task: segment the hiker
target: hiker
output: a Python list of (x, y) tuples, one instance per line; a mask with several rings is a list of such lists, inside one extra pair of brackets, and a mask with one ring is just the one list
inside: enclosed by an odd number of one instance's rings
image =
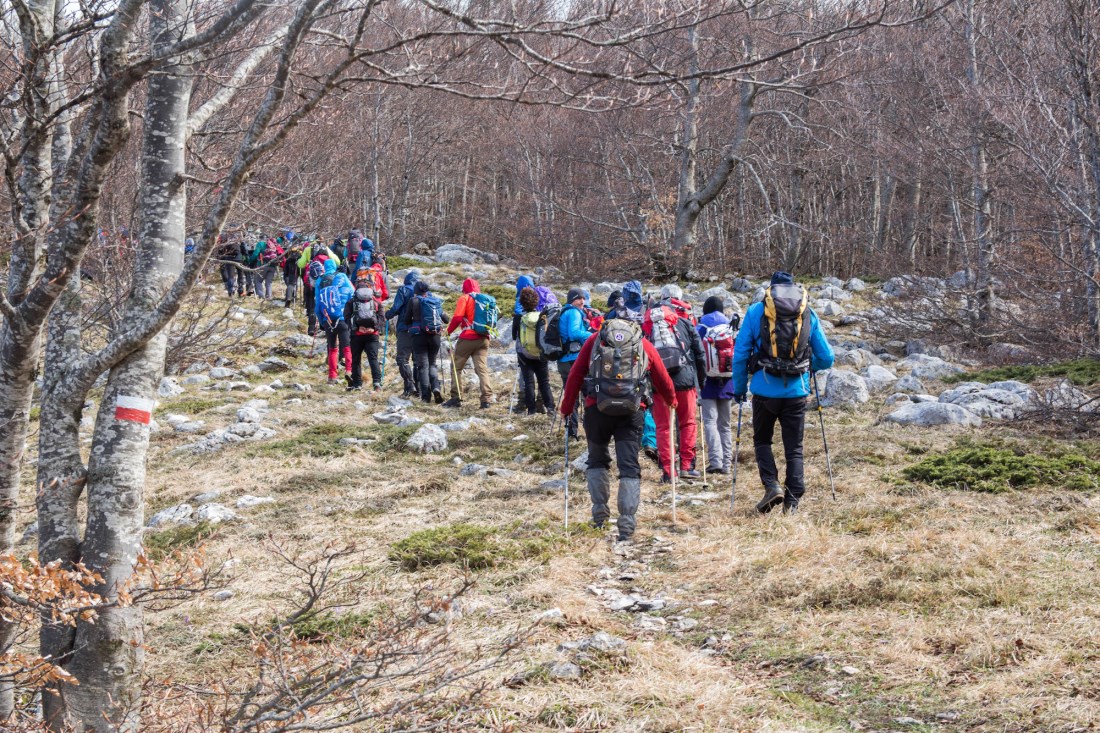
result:
[(215, 251), (214, 258), (219, 261), (220, 272), (228, 297), (232, 298), (235, 292), (239, 298), (244, 296), (244, 273), (240, 271), (238, 265), (241, 261), (241, 249), (238, 243), (229, 241), (225, 235), (221, 235), (218, 247)]
[[(511, 332), (511, 337), (519, 353), (520, 321), (524, 312), (520, 302), (520, 296), (524, 288), (534, 288), (534, 281), (532, 277), (527, 275), (519, 275), (516, 282), (516, 296), (514, 304)], [(526, 393), (526, 387), (525, 376), (522, 368), (517, 368), (516, 394), (521, 396)], [(536, 300), (538, 295), (536, 292)], [(518, 409), (518, 402), (516, 408)]]
[(403, 384), (402, 398), (407, 398), (418, 391), (418, 386), (411, 363), (413, 354), (413, 341), (412, 336), (409, 332), (409, 321), (405, 316), (408, 305), (414, 295), (414, 288), (419, 279), (419, 273), (415, 270), (410, 270), (405, 277), (402, 286), (398, 288), (392, 305), (385, 314), (387, 320), (397, 318), (396, 337), (397, 346), (395, 359)]
[(414, 375), (417, 379), (420, 397), (424, 403), (429, 403), (434, 398), (437, 405), (443, 403), (439, 367), (439, 354), (441, 346), (443, 326), (449, 322), (449, 317), (442, 311), (442, 300), (430, 293), (429, 284), (423, 280), (417, 280), (413, 287), (413, 296), (406, 307), (404, 320), (408, 331), (412, 337), (412, 342), (414, 365)]
[(331, 250), (323, 245), (318, 237), (314, 237), (312, 242), (305, 247), (297, 262), (298, 267), (302, 273), (303, 285), (303, 297), (308, 323), (307, 334), (312, 336), (316, 333), (317, 323), (315, 304), (316, 296), (315, 287), (316, 283), (325, 273), (324, 264), (325, 260), (333, 260), (335, 265), (339, 265), (339, 261)]
[(736, 324), (725, 316), (723, 300), (717, 296), (710, 296), (704, 303), (702, 317), (697, 328), (704, 349), (705, 380), (700, 391), (700, 403), (708, 473), (728, 474), (732, 464), (732, 434), (730, 422), (732, 400), (734, 395), (732, 376), (732, 361), (735, 337), (739, 316), (735, 316)]
[(538, 309), (539, 295), (533, 287), (527, 286), (521, 290), (519, 296), (520, 304), (523, 310), (517, 334), (517, 357), (521, 378), (521, 385), (523, 389), (523, 399), (529, 416), (537, 414), (536, 385), (543, 404), (542, 414), (554, 405), (553, 397), (549, 381), (548, 365), (538, 344), (537, 335), (540, 314)]
[[(619, 472), (617, 500), (618, 514), (617, 525), (619, 541), (630, 541), (636, 528), (636, 514), (640, 504), (641, 478), (639, 447), (646, 406), (658, 402), (666, 402), (666, 410), (675, 409), (677, 397), (673, 383), (653, 345), (644, 338), (641, 327), (631, 319), (609, 318), (598, 333), (589, 337), (576, 356), (575, 362), (583, 366), (572, 368), (566, 381), (561, 408), (562, 416), (569, 418), (584, 384), (590, 386), (586, 389), (584, 423), (588, 451), (587, 484), (592, 503), (592, 524), (600, 529), (610, 517), (609, 503), (611, 479), (610, 440), (615, 439), (616, 464)], [(659, 399), (651, 396), (654, 389)]]
[(646, 313), (642, 328), (656, 349), (675, 386), (677, 398), (676, 422), (679, 439), (679, 466), (673, 465), (672, 442), (672, 416), (666, 403), (659, 401), (653, 405), (653, 417), (656, 425), (659, 456), (663, 474), (662, 483), (671, 482), (671, 471), (678, 470), (680, 479), (693, 480), (702, 476), (694, 467), (697, 432), (696, 400), (698, 387), (704, 382), (705, 369), (703, 347), (695, 325), (691, 306), (682, 299), (683, 293), (678, 285), (671, 284), (661, 287), (661, 301)]
[(369, 268), (376, 263), (378, 258), (384, 259), (381, 255), (375, 256), (375, 246), (373, 241), (368, 238), (362, 237), (360, 243), (360, 247), (359, 252), (355, 261), (355, 267), (356, 271), (364, 270)]
[[(344, 273), (337, 272), (336, 259), (330, 258), (324, 261), (324, 274), (315, 284), (315, 309), (316, 317), (327, 337), (328, 384), (334, 385), (339, 383), (337, 378), (339, 358), (343, 358), (347, 382), (351, 383), (352, 360), (350, 350), (350, 340), (349, 325), (344, 316), (346, 303), (354, 296), (354, 289)], [(339, 345), (339, 356), (337, 351)]]
[(354, 293), (344, 307), (344, 321), (348, 326), (350, 334), (351, 371), (346, 377), (348, 382), (347, 391), (360, 391), (362, 387), (362, 354), (366, 353), (370, 368), (372, 380), (372, 390), (376, 392), (382, 388), (382, 372), (379, 361), (381, 315), (383, 306), (378, 294), (373, 287), (370, 278), (364, 277), (357, 281)]
[(469, 278), (462, 283), (463, 294), (457, 302), (454, 313), (447, 327), (448, 337), (457, 329), (462, 329), (454, 346), (452, 356), (454, 373), (450, 399), (443, 403), (444, 407), (456, 408), (461, 406), (461, 374), (467, 362), (472, 359), (474, 370), (479, 380), (480, 400), (480, 409), (488, 409), (495, 400), (487, 362), (491, 330), (495, 327), (497, 307), (493, 297), (481, 293), (479, 284), (475, 279)]
[[(558, 362), (558, 370), (563, 386), (567, 383), (572, 368), (582, 347), (588, 340), (592, 334), (585, 316), (585, 298), (584, 291), (578, 288), (568, 290), (565, 307), (561, 311), (558, 327), (562, 349), (562, 355)], [(579, 439), (579, 429), (577, 413), (579, 408), (579, 401), (575, 398), (570, 404), (571, 409), (567, 413), (566, 428), (569, 438)]]
[(272, 297), (272, 287), (276, 269), (284, 251), (281, 245), (283, 239), (281, 236), (274, 240), (263, 240), (258, 242), (249, 261), (249, 267), (257, 268), (254, 274), (256, 293), (259, 298), (270, 301)]
[(357, 271), (357, 266), (361, 250), (363, 238), (359, 229), (351, 229), (348, 234), (346, 242), (346, 258), (349, 265), (355, 263)]
[[(738, 403), (744, 402), (748, 391), (752, 391), (752, 416), (755, 456), (765, 493), (755, 508), (765, 514), (782, 502), (785, 513), (794, 513), (804, 492), (803, 461), (803, 433), (811, 373), (830, 368), (834, 362), (834, 355), (817, 316), (807, 305), (807, 293), (786, 271), (773, 273), (763, 301), (749, 306), (736, 340), (732, 371), (734, 398)], [(780, 486), (772, 445), (774, 429), (779, 421), (786, 462), (785, 488)]]
[[(246, 266), (250, 260), (256, 245), (255, 243), (246, 238), (242, 238), (239, 243), (240, 262)], [(239, 271), (238, 276), (244, 279), (245, 291), (245, 295), (251, 297), (254, 292), (254, 276), (252, 272), (243, 269)]]
[(348, 276), (349, 268), (346, 258), (346, 248), (342, 239), (337, 236), (329, 248), (337, 261), (337, 271), (341, 272)]
[(282, 277), (285, 287), (284, 307), (290, 308), (296, 299), (299, 281), (302, 276), (301, 269), (298, 265), (298, 261), (302, 254), (305, 243), (293, 240), (293, 232), (289, 232), (292, 241), (282, 262)]

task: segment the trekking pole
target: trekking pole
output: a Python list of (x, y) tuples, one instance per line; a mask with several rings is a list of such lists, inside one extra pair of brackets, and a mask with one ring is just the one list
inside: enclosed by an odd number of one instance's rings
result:
[(517, 356), (517, 366), (516, 377), (514, 382), (509, 404), (509, 415), (513, 414), (516, 396), (518, 392), (518, 385), (520, 378), (520, 368), (518, 364), (518, 354)]
[(676, 414), (674, 409), (669, 404), (669, 445), (670, 453), (669, 472), (672, 490), (672, 524), (675, 526), (677, 519), (677, 485), (678, 473), (676, 469), (676, 457), (674, 427), (672, 421)]
[(564, 502), (564, 522), (566, 534), (569, 528), (569, 485), (570, 473), (569, 450), (569, 436), (567, 431), (564, 438), (565, 445), (564, 453), (565, 457), (565, 471)]
[(829, 450), (825, 431), (823, 415), (823, 410), (815, 372), (811, 372), (811, 378), (813, 383), (815, 395), (817, 403), (817, 408), (823, 441), (823, 444), (827, 462), (827, 469), (833, 501), (836, 501), (836, 495), (835, 486), (831, 464), (831, 458)]
[(730, 507), (732, 512), (734, 505), (738, 468), (739, 466), (739, 453), (741, 442), (741, 436), (743, 409), (744, 402), (739, 402), (738, 416), (735, 445), (735, 449), (733, 461)]
[(463, 385), (458, 373), (455, 357), (455, 349), (453, 344), (448, 341), (450, 354), (450, 358), (452, 369), (453, 382), (452, 387), (452, 391), (454, 391), (454, 386), (457, 385), (457, 389), (460, 399), (464, 399), (463, 389)]
[[(703, 461), (703, 467), (702, 471), (703, 485), (704, 489), (709, 488), (707, 478), (708, 459), (707, 454), (706, 427), (704, 422), (701, 434), (701, 442)], [(702, 418), (701, 399), (697, 404), (697, 414)], [(697, 424), (703, 423), (703, 419), (698, 419)]]

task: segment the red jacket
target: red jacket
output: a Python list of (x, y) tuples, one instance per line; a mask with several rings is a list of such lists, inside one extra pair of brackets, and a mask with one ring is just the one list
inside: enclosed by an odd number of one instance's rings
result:
[(457, 301), (454, 313), (449, 322), (447, 330), (448, 336), (461, 325), (463, 329), (459, 335), (459, 339), (474, 340), (486, 338), (472, 329), (475, 316), (475, 304), (471, 294), (480, 292), (479, 282), (469, 277), (462, 283), (463, 294)]
[[(580, 392), (587, 373), (592, 351), (600, 333), (596, 333), (589, 337), (578, 354), (567, 379), (561, 405), (562, 414), (567, 417), (572, 413), (572, 408)], [(661, 358), (656, 349), (648, 340), (643, 339), (642, 343), (647, 355), (649, 363), (648, 373), (655, 392), (675, 409), (676, 405), (676, 394), (672, 379), (663, 365)], [(586, 396), (585, 403), (586, 407), (593, 407), (596, 402), (594, 397)]]

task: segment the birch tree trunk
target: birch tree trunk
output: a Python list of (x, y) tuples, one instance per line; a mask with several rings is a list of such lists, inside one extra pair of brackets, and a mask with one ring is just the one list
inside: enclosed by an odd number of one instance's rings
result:
[(966, 16), (964, 24), (968, 55), (967, 78), (970, 89), (972, 103), (976, 111), (972, 144), (970, 149), (971, 167), (971, 201), (974, 239), (976, 251), (975, 286), (976, 305), (974, 309), (973, 324), (980, 342), (988, 340), (995, 296), (992, 270), (994, 265), (995, 247), (992, 234), (992, 193), (989, 182), (988, 152), (983, 120), (984, 114), (979, 111), (981, 104), (981, 71), (979, 63), (977, 46), (980, 18), (975, 6), (975, 0), (968, 0), (965, 10)]
[[(117, 600), (131, 578), (141, 548), (146, 460), (152, 402), (163, 371), (168, 332), (163, 329), (111, 370), (102, 403), (98, 412), (88, 469), (88, 515), (82, 556), (86, 566), (104, 579), (93, 591), (110, 600)], [(192, 80), (186, 59), (176, 57), (149, 79), (141, 160), (140, 242), (132, 289), (124, 309), (123, 323), (146, 316), (158, 305), (182, 270), (185, 229), (185, 144)], [(141, 607), (122, 604), (101, 612), (95, 622), (78, 624), (69, 670), (81, 683), (63, 689), (68, 723), (80, 731), (137, 731), (144, 653)], [(189, 6), (186, 0), (152, 0), (150, 22), (154, 50), (171, 48), (190, 33)]]

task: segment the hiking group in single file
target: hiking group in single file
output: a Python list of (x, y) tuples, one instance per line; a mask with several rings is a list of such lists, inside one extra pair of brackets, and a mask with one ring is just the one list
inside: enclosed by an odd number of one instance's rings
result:
[[(594, 526), (602, 527), (611, 519), (612, 462), (619, 473), (616, 499), (618, 540), (627, 542), (634, 534), (641, 493), (643, 453), (660, 466), (662, 483), (672, 484), (675, 514), (676, 483), (732, 474), (731, 503), (734, 497), (744, 407), (750, 392), (754, 453), (764, 493), (756, 508), (761, 514), (782, 506), (784, 513), (795, 513), (805, 492), (803, 450), (806, 412), (818, 372), (833, 367), (834, 355), (818, 317), (808, 305), (808, 292), (788, 272), (774, 272), (762, 298), (747, 308), (743, 319), (716, 296), (706, 299), (699, 318), (677, 284), (667, 284), (647, 300), (637, 280), (611, 293), (603, 310), (594, 308), (587, 290), (570, 288), (562, 304), (552, 290), (528, 275), (518, 276), (510, 330), (518, 364), (509, 409), (532, 415), (559, 412), (565, 432), (567, 515), (569, 442), (583, 435), (587, 445), (586, 479)], [(451, 315), (416, 270), (409, 270), (389, 305), (386, 260), (371, 240), (354, 231), (330, 244), (288, 231), (277, 237), (223, 241), (216, 254), (227, 295), (271, 300), (275, 271), (282, 270), (287, 308), (294, 306), (300, 289), (310, 336), (324, 336), (328, 384), (363, 390), (363, 355), (370, 370), (370, 389), (382, 390), (391, 323), (395, 333), (396, 359), (404, 396), (459, 409), (464, 404), (463, 373), (469, 361), (477, 378), (480, 408), (489, 409), (497, 402), (489, 362), (490, 342), (507, 326), (494, 296), (482, 292), (478, 280), (467, 278)], [(781, 482), (772, 446), (777, 423), (785, 457), (785, 474)], [(559, 400), (555, 402), (549, 366), (555, 362), (561, 383)], [(443, 395), (445, 381), (451, 381), (447, 400)]]

